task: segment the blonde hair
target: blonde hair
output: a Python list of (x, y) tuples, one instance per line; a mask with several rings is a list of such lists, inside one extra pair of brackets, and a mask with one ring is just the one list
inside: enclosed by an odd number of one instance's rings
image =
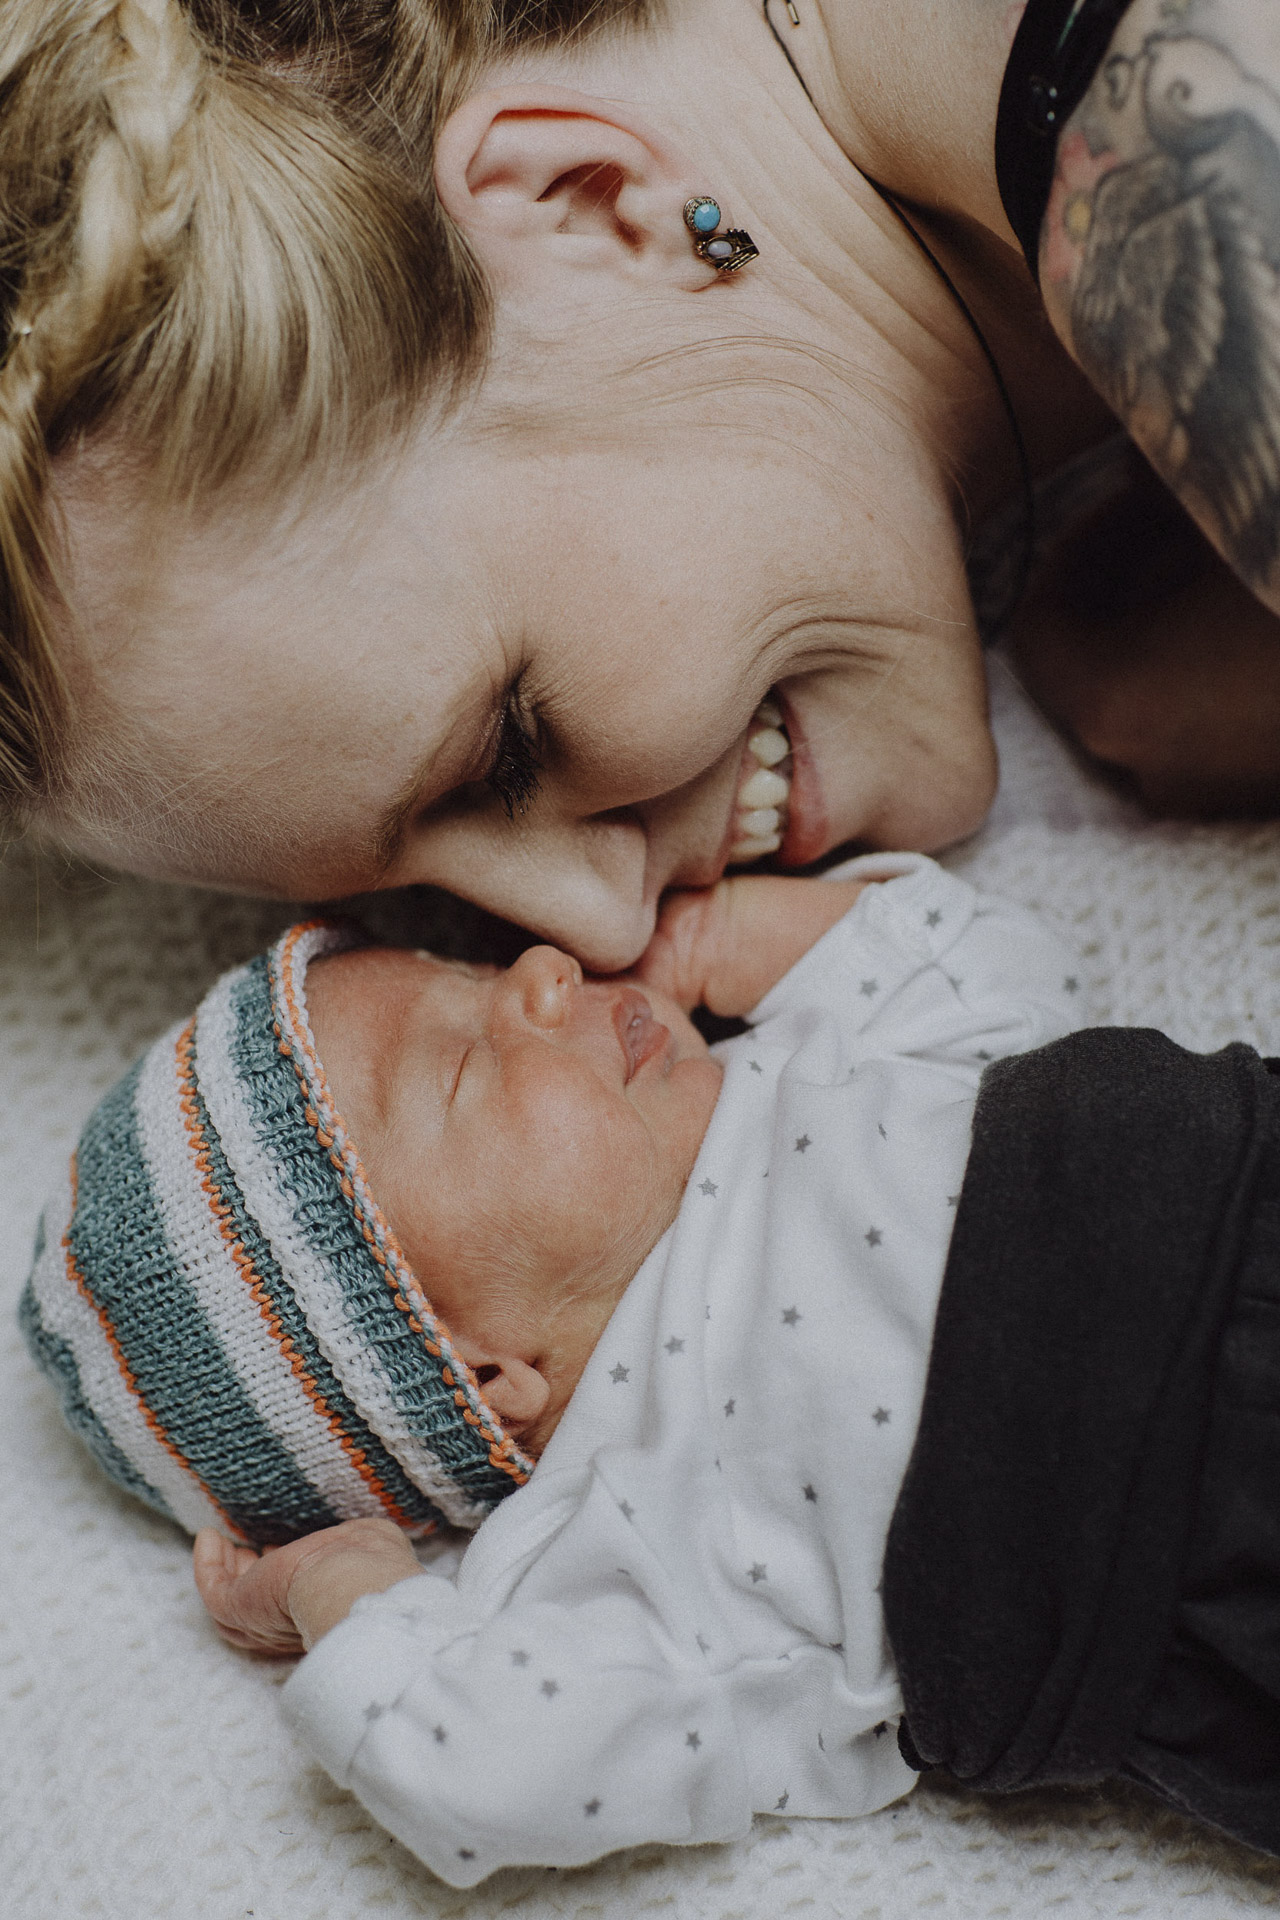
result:
[(58, 789), (70, 702), (53, 641), (58, 588), (48, 507), (50, 461), (61, 449), (109, 430), (123, 436), (168, 489), (199, 497), (250, 471), (266, 485), (357, 454), (403, 420), (425, 392), (456, 399), (483, 367), (490, 311), (479, 269), (433, 193), (435, 132), (490, 62), (511, 50), (647, 21), (657, 0), (278, 0), (269, 9), (253, 0), (2, 0), (0, 10), (0, 811), (16, 817)]

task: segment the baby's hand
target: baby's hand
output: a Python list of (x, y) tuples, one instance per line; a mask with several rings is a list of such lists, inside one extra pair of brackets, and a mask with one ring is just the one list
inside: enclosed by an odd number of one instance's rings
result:
[(367, 1593), (378, 1592), (422, 1572), (406, 1534), (390, 1520), (369, 1518), (349, 1521), (261, 1553), (235, 1545), (211, 1528), (200, 1531), (195, 1541), (194, 1576), (198, 1592), (225, 1639), (239, 1647), (268, 1654), (291, 1655), (305, 1650), (347, 1615), (356, 1599)]
[(670, 893), (663, 902), (653, 938), (634, 970), (635, 978), (668, 994), (686, 1011), (702, 1004), (717, 1015), (746, 1015), (813, 944), (848, 911), (867, 882), (745, 875), (723, 880), (711, 889)]

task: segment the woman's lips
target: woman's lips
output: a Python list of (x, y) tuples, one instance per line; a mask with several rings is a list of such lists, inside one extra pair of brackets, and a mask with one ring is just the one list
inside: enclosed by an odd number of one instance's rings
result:
[(805, 865), (828, 851), (832, 843), (821, 783), (803, 726), (792, 703), (782, 689), (775, 689), (773, 696), (783, 713), (784, 725), (792, 747), (790, 808), (780, 859), (787, 866)]
[(643, 994), (633, 988), (625, 988), (620, 991), (613, 1010), (613, 1021), (621, 1043), (627, 1066), (625, 1081), (629, 1082), (646, 1062), (671, 1046), (670, 1029), (654, 1018), (650, 1004)]

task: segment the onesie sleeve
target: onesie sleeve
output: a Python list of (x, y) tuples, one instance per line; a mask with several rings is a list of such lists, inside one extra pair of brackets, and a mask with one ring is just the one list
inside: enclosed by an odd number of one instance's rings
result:
[(518, 1601), (477, 1622), (473, 1602), (448, 1580), (427, 1574), (364, 1600), (308, 1654), (284, 1689), (285, 1715), (334, 1779), (354, 1792), (378, 1820), (451, 1886), (468, 1887), (505, 1865), (582, 1865), (613, 1849), (643, 1842), (708, 1843), (740, 1836), (751, 1824), (750, 1793), (734, 1727), (728, 1677), (677, 1644), (650, 1603), (619, 1580), (564, 1601)]
[(854, 1052), (883, 1052), (981, 1068), (987, 1061), (1047, 1044), (1080, 1026), (1083, 997), (1074, 956), (1036, 913), (1013, 902), (981, 892), (923, 855), (870, 855), (834, 870), (831, 879), (864, 878), (880, 882), (866, 887), (853, 906), (763, 999), (748, 1018), (756, 1026), (810, 1005), (834, 1015)]

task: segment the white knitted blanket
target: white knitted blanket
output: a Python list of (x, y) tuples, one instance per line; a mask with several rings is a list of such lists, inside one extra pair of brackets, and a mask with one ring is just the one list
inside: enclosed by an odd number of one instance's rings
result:
[[(311, 1764), (278, 1721), (275, 1694), (283, 1669), (233, 1652), (216, 1639), (192, 1590), (188, 1549), (170, 1528), (107, 1487), (67, 1434), (16, 1338), (12, 1315), (40, 1202), (90, 1106), (154, 1034), (193, 1004), (218, 971), (259, 947), (288, 917), (285, 909), (91, 874), (14, 851), (0, 868), (0, 1901), (2, 1920), (354, 1920), (359, 1916), (555, 1920), (905, 1920), (905, 1916), (1204, 1916), (1280, 1908), (1280, 1866), (1211, 1839), (1131, 1793), (1040, 1793), (998, 1803), (931, 1784), (873, 1818), (838, 1823), (762, 1819), (738, 1846), (636, 1849), (584, 1870), (507, 1872), (468, 1895), (447, 1890)], [(1029, 711), (998, 666), (993, 689), (1005, 778), (991, 822), (950, 864), (1044, 911), (1077, 947), (1094, 1017), (1160, 1025), (1188, 1046), (1209, 1049), (1238, 1036), (1280, 1053), (1280, 826), (1201, 828), (1151, 826), (1085, 777)], [(538, 1756), (512, 1754), (513, 1789)]]

